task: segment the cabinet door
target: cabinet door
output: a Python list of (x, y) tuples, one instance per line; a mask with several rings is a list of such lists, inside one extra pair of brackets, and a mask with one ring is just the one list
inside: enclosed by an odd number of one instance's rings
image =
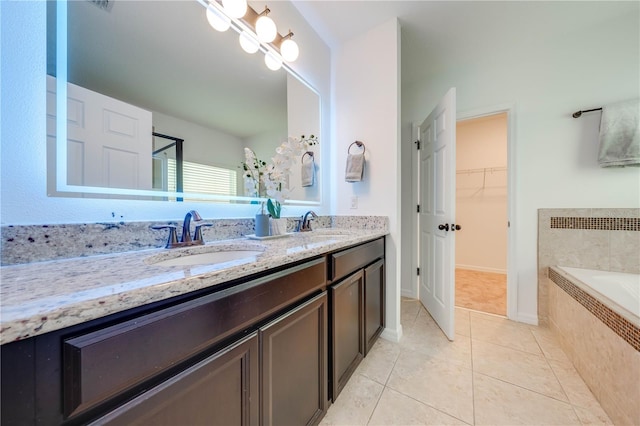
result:
[(190, 368), (158, 386), (148, 391), (95, 422), (96, 425), (151, 425), (155, 426), (196, 425), (257, 425), (259, 420), (258, 373), (258, 341), (257, 332), (225, 349), (216, 353)]
[(384, 258), (365, 268), (365, 319), (364, 323), (365, 327), (365, 357), (384, 328), (385, 322), (384, 314), (385, 310), (385, 293)]
[(327, 336), (327, 293), (323, 293), (260, 329), (262, 393), (262, 425), (297, 425), (316, 424), (324, 415), (328, 407)]
[(332, 355), (332, 399), (335, 400), (355, 369), (364, 357), (364, 274), (362, 269), (330, 288), (332, 307), (331, 315)]

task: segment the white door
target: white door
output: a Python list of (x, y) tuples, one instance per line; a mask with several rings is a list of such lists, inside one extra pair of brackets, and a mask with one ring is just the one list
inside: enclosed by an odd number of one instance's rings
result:
[[(148, 111), (68, 82), (67, 125), (67, 184), (73, 185), (135, 189), (152, 189), (152, 114)], [(54, 77), (47, 76), (48, 108), (48, 136), (55, 137), (55, 104), (56, 82)]]
[(420, 276), (419, 295), (421, 302), (450, 340), (454, 340), (455, 257), (455, 179), (456, 95), (455, 88), (451, 88), (420, 126), (420, 165), (419, 170), (420, 202), (419, 226), (420, 232), (419, 240), (420, 248)]

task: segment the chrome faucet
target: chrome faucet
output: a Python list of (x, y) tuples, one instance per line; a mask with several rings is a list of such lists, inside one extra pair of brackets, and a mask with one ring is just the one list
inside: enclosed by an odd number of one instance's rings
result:
[[(202, 219), (198, 212), (194, 210), (190, 210), (185, 216), (183, 223), (182, 234), (180, 242), (184, 243), (192, 243), (192, 242), (197, 244), (192, 238), (190, 232), (190, 227), (192, 218), (196, 222), (201, 221)], [(184, 245), (190, 245), (186, 244)]]
[(180, 241), (178, 241), (176, 229), (176, 225), (170, 225), (152, 226), (151, 228), (156, 230), (161, 229), (169, 229), (169, 236), (165, 248), (173, 248), (190, 246), (195, 245), (203, 245), (204, 241), (202, 232), (202, 228), (205, 227), (212, 226), (212, 224), (199, 224), (196, 226), (193, 239), (190, 232), (191, 221), (198, 222), (203, 220), (196, 210), (190, 210), (185, 216), (183, 223), (182, 233)]
[[(298, 221), (296, 232), (307, 232), (312, 230), (311, 227), (311, 220), (312, 220), (319, 217), (318, 216), (315, 212), (311, 211), (309, 211), (303, 215)], [(309, 218), (309, 216), (310, 215), (313, 217)]]

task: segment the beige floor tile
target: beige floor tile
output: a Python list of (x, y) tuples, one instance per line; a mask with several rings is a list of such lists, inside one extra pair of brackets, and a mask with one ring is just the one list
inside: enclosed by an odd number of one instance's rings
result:
[(357, 368), (356, 372), (381, 384), (385, 384), (400, 353), (401, 347), (399, 343), (392, 342), (380, 338), (376, 342), (365, 358)]
[(429, 317), (429, 319), (419, 318), (411, 329), (407, 331), (399, 343), (402, 348), (415, 351), (428, 356), (432, 356), (444, 360), (454, 360), (464, 364), (467, 368), (471, 368), (471, 342), (469, 336), (457, 335), (452, 343)]
[(366, 425), (371, 416), (382, 393), (384, 386), (374, 381), (359, 374), (353, 374), (347, 384), (343, 389), (336, 401), (330, 408), (320, 424), (323, 425)]
[(453, 360), (445, 360), (428, 356), (422, 353), (407, 349), (403, 349), (387, 383), (388, 387), (455, 417), (469, 423), (473, 423), (472, 383), (471, 370), (466, 368), (466, 364), (457, 362)]
[(601, 425), (612, 426), (613, 424), (610, 419), (601, 407), (587, 409), (587, 408), (578, 407), (574, 406), (574, 410), (576, 413), (582, 425)]
[(473, 362), (473, 371), (504, 381), (511, 383), (562, 401), (569, 401), (553, 371), (548, 364), (544, 356), (532, 354), (501, 346), (477, 340), (472, 340)]
[(545, 327), (539, 327), (531, 326), (530, 330), (546, 358), (556, 360), (565, 363), (571, 364), (571, 362), (561, 347), (560, 343), (549, 328)]
[(472, 339), (491, 343), (535, 354), (541, 355), (542, 353), (528, 325), (514, 322), (505, 318), (483, 314), (475, 312), (470, 312), (471, 335)]
[(470, 324), (470, 311), (465, 309), (455, 308), (455, 333), (460, 335), (469, 336), (471, 335)]
[(589, 410), (598, 418), (603, 417), (609, 421), (607, 416), (604, 412), (593, 394), (573, 366), (573, 365), (558, 361), (552, 360), (548, 360), (550, 365), (566, 394), (571, 404), (578, 407)]
[(421, 308), (422, 308), (421, 303), (417, 300), (413, 299), (403, 298), (401, 302), (401, 323), (405, 331), (412, 327)]
[(385, 388), (371, 419), (368, 425), (467, 425), (467, 423), (448, 415), (414, 399), (388, 388)]
[(480, 374), (474, 373), (474, 389), (475, 425), (580, 425), (580, 421), (576, 415), (571, 405), (505, 382)]

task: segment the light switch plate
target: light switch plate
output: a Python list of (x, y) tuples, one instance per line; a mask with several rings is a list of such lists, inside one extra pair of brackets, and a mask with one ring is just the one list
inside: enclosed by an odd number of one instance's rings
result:
[(351, 209), (357, 209), (358, 207), (358, 197), (354, 195), (351, 198)]

